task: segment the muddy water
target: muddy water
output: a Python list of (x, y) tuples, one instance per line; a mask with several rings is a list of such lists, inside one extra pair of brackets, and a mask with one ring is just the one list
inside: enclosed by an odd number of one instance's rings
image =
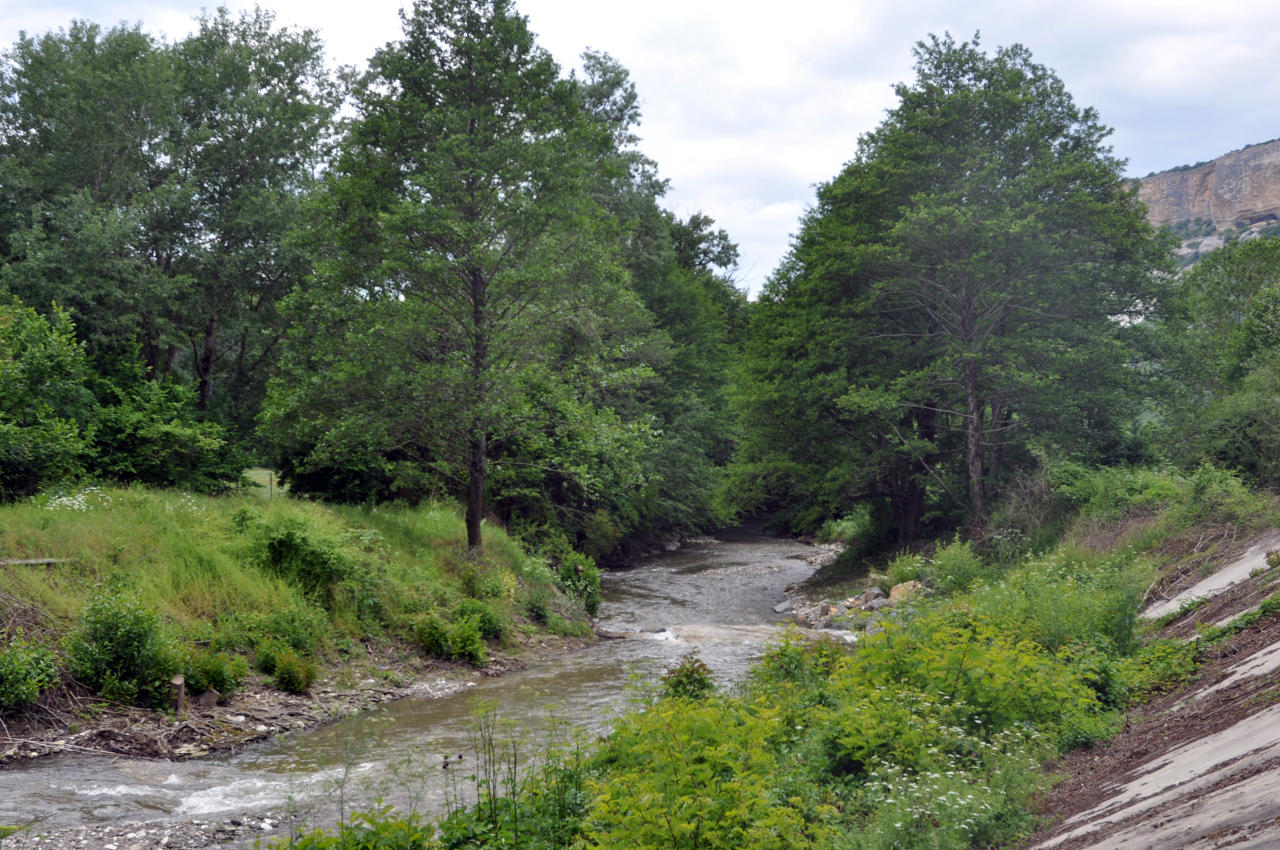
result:
[[(804, 578), (813, 570), (804, 560), (813, 550), (802, 544), (740, 529), (720, 534), (716, 541), (691, 545), (606, 574), (599, 628), (622, 636), (500, 678), (481, 679), (457, 695), (435, 699), (406, 699), (323, 728), (285, 735), (231, 756), (184, 762), (70, 756), (0, 771), (0, 823), (39, 820), (42, 828), (164, 818), (211, 818), (234, 813), (294, 810), (324, 822), (336, 811), (381, 799), (407, 809), (436, 811), (465, 791), (468, 756), (457, 766), (457, 754), (470, 752), (474, 713), (479, 699), (496, 705), (505, 736), (517, 741), (522, 758), (535, 757), (548, 737), (580, 731), (589, 736), (606, 730), (611, 718), (628, 706), (638, 690), (694, 649), (725, 685), (740, 678), (785, 618), (772, 612), (786, 585)], [(452, 771), (441, 767), (447, 757), (453, 760)]]

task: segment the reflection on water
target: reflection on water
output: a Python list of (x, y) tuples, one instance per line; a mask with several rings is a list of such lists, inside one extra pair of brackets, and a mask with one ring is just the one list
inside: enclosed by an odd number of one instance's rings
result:
[(582, 651), (536, 663), (528, 669), (499, 678), (484, 678), (459, 694), (437, 699), (404, 699), (318, 729), (285, 735), (233, 755), (186, 763), (70, 756), (0, 771), (0, 823), (40, 818), (45, 826), (63, 826), (126, 819), (147, 820), (168, 815), (194, 817), (288, 807), (325, 812), (382, 799), (405, 808), (440, 810), (446, 795), (458, 793), (456, 774), (442, 768), (446, 758), (468, 753), (477, 697), (496, 705), (506, 734), (520, 738), (522, 752), (535, 756), (549, 735), (563, 737), (569, 729), (587, 736), (600, 735), (635, 696), (636, 683), (650, 683), (688, 651), (696, 650), (723, 684), (740, 678), (784, 619), (772, 611), (786, 585), (801, 580), (813, 570), (803, 559), (812, 551), (804, 544), (737, 530), (719, 539), (645, 559), (605, 575), (599, 628), (626, 638), (604, 640)]

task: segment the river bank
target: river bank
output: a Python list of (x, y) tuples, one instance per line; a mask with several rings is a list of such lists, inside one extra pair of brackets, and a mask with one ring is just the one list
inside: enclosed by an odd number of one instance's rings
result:
[(577, 651), (595, 639), (540, 634), (507, 651), (496, 651), (482, 668), (423, 656), (407, 647), (391, 645), (369, 647), (366, 657), (328, 668), (321, 681), (303, 695), (292, 694), (271, 686), (268, 677), (255, 674), (221, 703), (188, 700), (182, 714), (116, 705), (69, 693), (15, 719), (0, 722), (0, 766), (65, 753), (187, 760), (230, 751), (284, 732), (307, 729), (368, 710), (387, 702), (411, 697), (429, 699), (453, 694), (472, 686), (479, 678), (500, 676), (555, 654)]
[[(383, 765), (409, 753), (426, 760), (427, 783), (442, 781), (438, 752), (467, 752), (474, 703), (496, 703), (504, 722), (520, 730), (575, 729), (592, 738), (606, 731), (613, 716), (633, 705), (635, 681), (653, 681), (688, 651), (698, 651), (727, 683), (743, 676), (762, 646), (788, 618), (773, 611), (785, 588), (812, 573), (813, 548), (799, 542), (744, 533), (725, 540), (702, 540), (606, 574), (597, 626), (601, 633), (628, 634), (627, 639), (605, 640), (528, 637), (483, 671), (451, 664), (387, 661), (394, 675), (365, 671), (366, 680), (324, 680), (314, 688), (315, 698), (290, 698), (269, 710), (258, 706), (252, 686), (213, 712), (239, 730), (271, 725), (283, 732), (232, 751), (172, 762), (68, 755), (17, 762), (0, 771), (0, 781), (50, 789), (47, 816), (32, 828), (6, 840), (3, 848), (164, 847), (252, 846), (295, 830), (333, 821), (333, 797), (323, 785), (344, 774), (377, 777), (397, 795), (408, 783)], [(437, 812), (441, 795), (429, 789), (407, 805)], [(0, 811), (27, 812), (27, 805), (0, 794)], [(340, 750), (362, 736), (365, 747), (355, 757)], [(289, 723), (307, 723), (315, 711), (320, 724), (295, 733)], [(344, 719), (332, 719), (349, 707), (357, 713)]]

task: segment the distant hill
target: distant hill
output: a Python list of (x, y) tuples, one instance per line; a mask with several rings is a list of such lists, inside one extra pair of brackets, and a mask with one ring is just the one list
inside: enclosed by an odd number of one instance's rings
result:
[(1139, 196), (1147, 206), (1152, 224), (1170, 228), (1183, 239), (1183, 260), (1187, 263), (1220, 246), (1229, 238), (1280, 234), (1280, 138), (1231, 152), (1212, 161), (1191, 166), (1182, 166), (1142, 178), (1139, 182)]

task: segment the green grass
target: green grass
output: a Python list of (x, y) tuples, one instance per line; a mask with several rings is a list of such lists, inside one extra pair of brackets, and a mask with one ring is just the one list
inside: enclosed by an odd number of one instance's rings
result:
[(556, 591), (556, 576), (544, 559), (530, 556), (499, 528), (487, 528), (483, 556), (469, 554), (462, 516), (453, 505), (428, 504), (417, 507), (337, 508), (293, 499), (278, 491), (270, 501), (251, 491), (218, 498), (139, 488), (86, 488), (45, 494), (30, 501), (0, 507), (0, 549), (6, 560), (55, 559), (56, 564), (0, 564), (4, 600), (29, 638), (55, 647), (74, 631), (82, 613), (108, 587), (158, 615), (181, 647), (199, 643), (250, 655), (265, 637), (278, 637), (324, 660), (329, 649), (363, 640), (412, 640), (414, 621), (428, 611), (452, 622), (466, 599), (480, 595), (499, 621), (539, 628), (526, 617), (530, 598), (550, 599), (561, 618), (581, 619), (582, 609)]

